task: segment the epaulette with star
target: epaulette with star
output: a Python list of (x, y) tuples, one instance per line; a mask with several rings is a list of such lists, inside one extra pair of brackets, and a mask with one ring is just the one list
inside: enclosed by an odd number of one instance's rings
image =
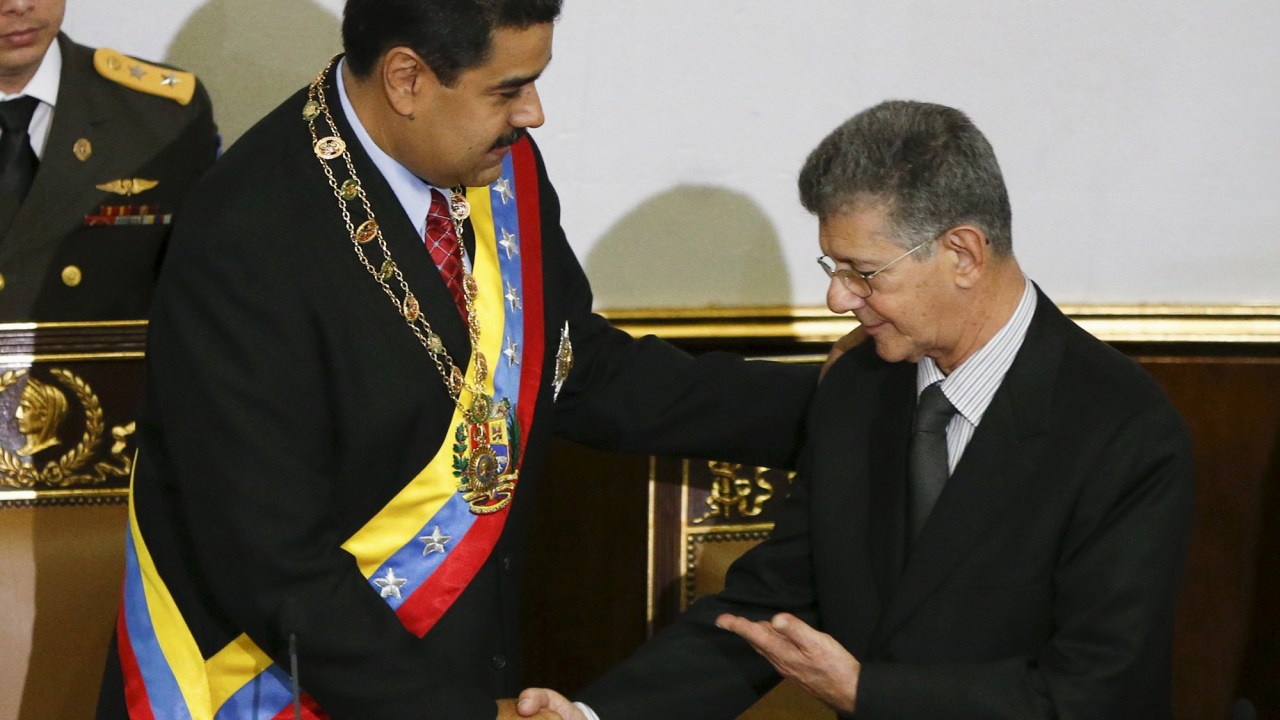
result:
[(195, 93), (196, 81), (194, 74), (151, 64), (133, 58), (111, 49), (101, 48), (96, 51), (94, 57), (94, 67), (103, 77), (133, 90), (170, 99), (184, 106), (190, 103)]

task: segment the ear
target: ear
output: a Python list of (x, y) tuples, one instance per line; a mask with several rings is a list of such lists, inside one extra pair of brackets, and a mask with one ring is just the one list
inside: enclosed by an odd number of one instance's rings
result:
[(950, 230), (941, 240), (944, 250), (949, 251), (954, 259), (953, 273), (957, 286), (967, 289), (974, 287), (981, 278), (991, 256), (991, 248), (985, 233), (979, 228), (969, 225), (960, 225)]
[(409, 47), (398, 46), (391, 49), (384, 55), (380, 66), (384, 92), (390, 105), (396, 113), (404, 117), (411, 117), (414, 112), (440, 85), (434, 73), (422, 58)]

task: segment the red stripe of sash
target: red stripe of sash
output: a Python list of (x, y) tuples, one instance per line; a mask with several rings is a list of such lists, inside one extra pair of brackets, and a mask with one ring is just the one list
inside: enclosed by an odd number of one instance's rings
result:
[(513, 147), (513, 161), (517, 192), (521, 242), (524, 317), (525, 321), (521, 388), (517, 414), (523, 437), (530, 437), (534, 411), (541, 388), (545, 335), (543, 307), (543, 283), (541, 259), (541, 211), (536, 161), (530, 141), (526, 137)]
[(116, 625), (117, 645), (124, 685), (125, 702), (131, 720), (155, 720), (146, 688), (134, 651), (131, 644), (125, 617), (125, 610), (122, 602)]

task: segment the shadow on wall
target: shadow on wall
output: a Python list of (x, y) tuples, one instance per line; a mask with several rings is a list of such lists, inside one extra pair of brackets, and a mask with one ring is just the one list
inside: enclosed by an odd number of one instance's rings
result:
[(783, 259), (778, 233), (762, 209), (746, 195), (718, 187), (681, 185), (649, 199), (618, 221), (589, 252), (585, 266), (595, 292), (595, 307), (606, 309), (729, 306), (791, 305), (792, 297), (789, 272)]
[(164, 61), (196, 73), (211, 95), (224, 150), (259, 119), (296, 91), (311, 81), (333, 54), (341, 51), (340, 20), (329, 11), (309, 0), (210, 0), (192, 15), (176, 36)]

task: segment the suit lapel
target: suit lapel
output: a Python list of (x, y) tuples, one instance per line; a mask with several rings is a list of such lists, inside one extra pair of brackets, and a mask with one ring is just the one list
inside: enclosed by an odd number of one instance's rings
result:
[(902, 364), (893, 368), (892, 373), (880, 387), (879, 407), (883, 410), (870, 430), (869, 465), (867, 476), (870, 480), (868, 531), (868, 541), (872, 568), (881, 597), (886, 599), (893, 598), (901, 576), (905, 541), (905, 473), (914, 397), (915, 365)]
[[(952, 476), (948, 481), (903, 570), (902, 579), (881, 626), (881, 637), (885, 637), (906, 621), (963, 560), (992, 526), (998, 525), (1019, 485), (1037, 480), (1033, 472), (1050, 416), (1052, 396), (1063, 347), (1062, 334), (1052, 327), (1059, 322), (1068, 322), (1043, 294), (1023, 345)], [(901, 504), (896, 509), (900, 518), (905, 510)]]

